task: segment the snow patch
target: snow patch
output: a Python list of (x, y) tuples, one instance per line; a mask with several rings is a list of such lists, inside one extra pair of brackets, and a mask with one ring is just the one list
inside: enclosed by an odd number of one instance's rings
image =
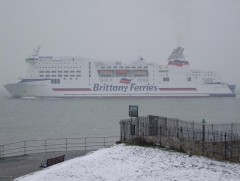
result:
[(101, 149), (85, 156), (66, 161), (57, 165), (52, 166), (48, 168), (38, 172), (18, 178), (14, 181), (43, 181), (47, 180), (56, 181), (97, 181), (107, 180), (112, 181), (135, 180), (142, 181), (149, 180), (147, 181), (164, 180), (176, 180), (181, 181), (190, 180), (194, 181), (211, 180), (240, 180), (240, 165), (227, 162), (221, 162), (201, 157), (194, 156), (190, 157), (185, 154), (167, 151), (160, 149), (135, 146), (126, 146), (123, 144), (117, 145), (110, 148)]

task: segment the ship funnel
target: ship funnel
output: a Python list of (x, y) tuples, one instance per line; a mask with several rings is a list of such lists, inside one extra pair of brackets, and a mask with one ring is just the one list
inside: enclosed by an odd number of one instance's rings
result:
[(180, 53), (181, 55), (183, 53), (184, 49), (185, 48), (181, 48)]
[(181, 60), (185, 60), (185, 58), (183, 54), (184, 48), (180, 47), (177, 47), (177, 48), (173, 50), (172, 54), (169, 56), (168, 60), (175, 60), (176, 59)]
[(179, 53), (181, 48), (182, 47), (178, 47), (177, 50), (176, 54), (177, 53)]

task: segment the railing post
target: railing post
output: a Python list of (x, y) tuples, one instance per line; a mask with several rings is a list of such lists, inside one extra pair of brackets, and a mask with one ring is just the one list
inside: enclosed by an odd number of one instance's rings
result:
[(206, 122), (204, 118), (202, 121), (202, 155), (204, 155), (205, 149), (205, 124)]
[(66, 138), (66, 154), (67, 152), (67, 148), (68, 140), (67, 142), (68, 138)]
[(47, 140), (45, 140), (45, 153), (47, 153)]
[(24, 141), (24, 155), (26, 155), (26, 141)]
[(193, 122), (193, 138), (192, 140), (196, 140), (195, 139), (194, 137), (195, 137), (194, 124)]
[(162, 145), (162, 125), (160, 125), (159, 140), (160, 138), (159, 143), (161, 147)]
[(2, 145), (1, 148), (1, 156), (3, 159), (4, 155), (4, 145)]
[(224, 150), (225, 148), (224, 153), (224, 157), (226, 161), (227, 159), (227, 138), (226, 140), (227, 136), (227, 133), (225, 131), (224, 138)]
[(87, 144), (86, 146), (87, 142), (87, 138), (85, 136), (85, 154), (87, 150)]

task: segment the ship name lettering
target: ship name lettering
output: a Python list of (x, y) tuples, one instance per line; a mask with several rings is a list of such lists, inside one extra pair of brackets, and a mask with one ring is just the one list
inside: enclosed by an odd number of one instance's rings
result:
[(116, 86), (104, 84), (105, 85), (94, 84), (93, 91), (104, 91), (102, 92), (108, 91), (112, 91), (116, 92), (118, 91), (122, 92), (126, 92), (128, 87), (129, 86)]
[(132, 83), (130, 87), (130, 91), (157, 91), (157, 86), (150, 86), (149, 84), (145, 86), (137, 86), (136, 84)]

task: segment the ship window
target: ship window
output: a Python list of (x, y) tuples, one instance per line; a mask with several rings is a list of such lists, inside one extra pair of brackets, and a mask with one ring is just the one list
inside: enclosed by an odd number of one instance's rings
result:
[(75, 77), (75, 75), (70, 75), (71, 77)]
[(62, 77), (62, 75), (58, 75), (58, 77)]
[(50, 71), (46, 71), (46, 73), (50, 73)]
[(64, 75), (64, 77), (68, 77), (68, 75)]
[(191, 77), (187, 77), (187, 81), (191, 81)]
[(122, 66), (118, 67), (121, 68), (125, 68)]
[(105, 66), (101, 66), (101, 68), (105, 68)]
[(68, 71), (64, 71), (64, 73), (68, 73)]
[(39, 77), (44, 77), (44, 75), (39, 75)]
[(144, 66), (144, 68), (148, 68), (148, 66)]
[(81, 73), (81, 71), (76, 71), (76, 73)]
[(70, 73), (75, 73), (75, 71), (70, 71)]
[(125, 66), (125, 68), (131, 68), (129, 66)]
[(52, 75), (52, 77), (56, 77), (56, 75)]
[(50, 75), (46, 75), (46, 77), (50, 77)]
[(163, 80), (164, 82), (168, 82), (169, 81), (169, 77), (163, 77)]
[(142, 66), (138, 66), (137, 68), (142, 68)]
[(52, 73), (56, 73), (56, 71), (52, 71)]
[(60, 83), (60, 79), (51, 79), (51, 84), (59, 84)]
[(58, 71), (58, 73), (62, 73), (62, 71)]
[(77, 76), (76, 74), (76, 77), (80, 77), (82, 76), (78, 74)]
[(44, 73), (44, 71), (39, 71), (39, 73)]
[(111, 66), (108, 66), (106, 67), (111, 69)]
[(117, 68), (117, 66), (113, 66), (113, 68)]
[(130, 68), (137, 68), (134, 66), (132, 67)]

